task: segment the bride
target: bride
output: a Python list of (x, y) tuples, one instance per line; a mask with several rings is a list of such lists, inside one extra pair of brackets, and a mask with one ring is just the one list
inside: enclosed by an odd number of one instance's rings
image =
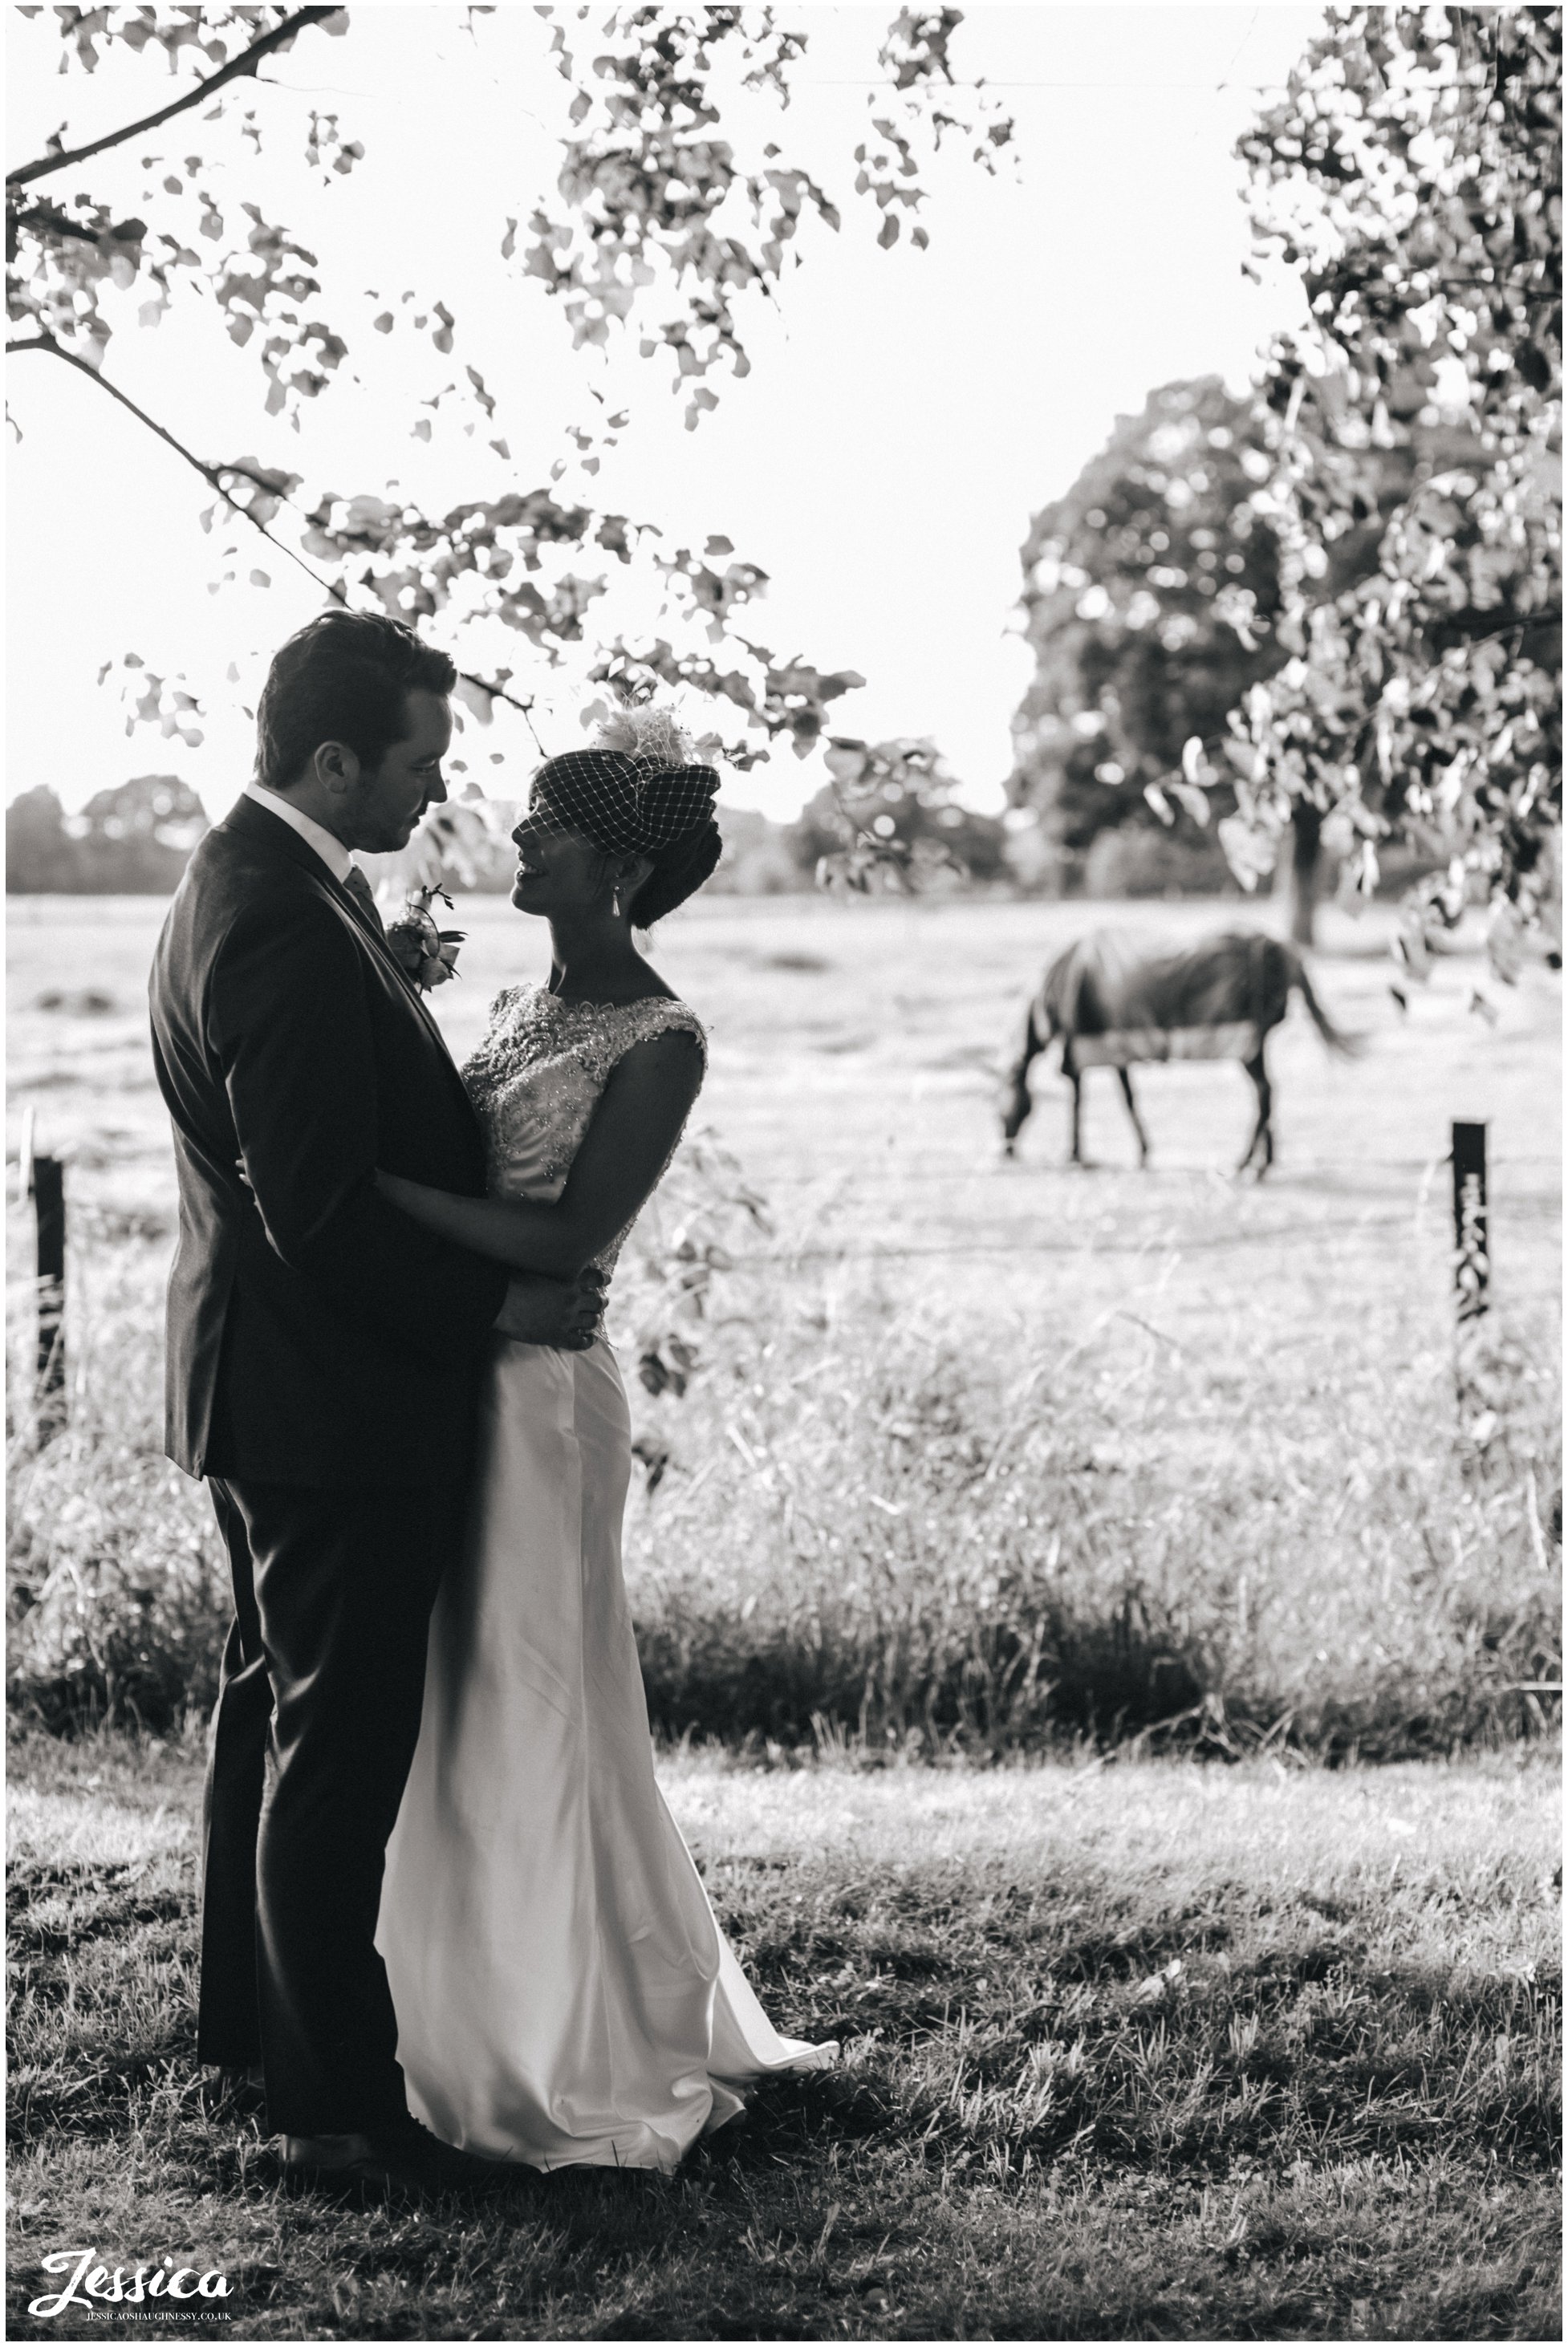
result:
[[(743, 2107), (736, 2084), (778, 2069), (823, 2067), (837, 2050), (783, 2038), (773, 2030), (725, 1940), (654, 1777), (646, 1705), (620, 1562), (620, 1526), (630, 1467), (629, 1410), (614, 1354), (601, 1334), (587, 1352), (559, 1351), (498, 1337), (484, 1389), (465, 1555), (444, 1584), (433, 1618), (419, 1744), (388, 1855), (376, 1942), (387, 1964), (411, 2107), (443, 2138), (471, 2152), (541, 2168), (591, 2165), (671, 2169), (693, 2141)], [(665, 712), (640, 710), (611, 720), (598, 747), (549, 759), (536, 776), (511, 902), (551, 924), (549, 986), (513, 986), (496, 998), (484, 1042), (462, 1071), (487, 1132), (490, 1195), (477, 1201), (378, 1174), (390, 1199), (427, 1228), (514, 1267), (569, 1276), (590, 1262), (610, 1276), (629, 1228), (667, 1167), (703, 1077), (704, 1031), (631, 941), (702, 884), (720, 853), (711, 804), (719, 785)]]

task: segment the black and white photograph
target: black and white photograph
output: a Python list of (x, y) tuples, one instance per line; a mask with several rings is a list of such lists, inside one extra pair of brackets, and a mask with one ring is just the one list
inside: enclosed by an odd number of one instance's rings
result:
[(1550, 2341), (1561, 2338), (1562, 7), (1081, 0), (1076, 5), (153, 5), (6, 6), (7, 2338), (256, 2341)]

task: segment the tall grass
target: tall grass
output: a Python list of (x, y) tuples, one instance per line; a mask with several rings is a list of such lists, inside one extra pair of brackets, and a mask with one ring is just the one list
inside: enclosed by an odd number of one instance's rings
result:
[(163, 1728), (211, 1704), (230, 1611), (226, 1563), (204, 1490), (183, 1477), (160, 1453), (161, 1348), (150, 1330), (127, 1318), (109, 1336), (99, 1327), (77, 1366), (69, 1426), (39, 1451), (33, 1449), (25, 1425), (8, 1441), (9, 1667), (12, 1694), (54, 1727), (69, 1729), (95, 1720)]
[(1238, 1313), (1223, 1368), (1198, 1369), (1173, 1341), (1118, 1314), (1081, 1332), (1036, 1331), (1037, 1358), (989, 1326), (963, 1332), (859, 1292), (820, 1316), (767, 1308), (735, 1330), (694, 1406), (657, 1405), (671, 1457), (633, 1515), (629, 1564), (652, 1712), (667, 1729), (784, 1741), (850, 1731), (875, 1747), (1017, 1749), (1060, 1734), (1182, 1736), (1231, 1751), (1268, 1739), (1373, 1758), (1451, 1747), (1545, 1725), (1542, 1696), (1519, 1686), (1555, 1678), (1560, 1506), (1550, 1373), (1516, 1348), (1494, 1348), (1484, 1362), (1488, 1411), (1460, 1411), (1447, 1348), (1419, 1346), (1393, 1313), (1371, 1343), (1286, 1353)]
[[(870, 1281), (810, 1282), (782, 1267), (727, 1274), (710, 1231), (698, 1288), (708, 1308), (686, 1393), (647, 1394), (630, 1375), (690, 1221), (630, 1266), (620, 1307), (643, 1468), (629, 1525), (628, 1570), (652, 1716), (664, 1732), (780, 1747), (850, 1742), (865, 1753), (1013, 1752), (1065, 1738), (1184, 1740), (1230, 1753), (1266, 1743), (1383, 1758), (1517, 1737), (1554, 1723), (1561, 1525), (1553, 1367), (1499, 1339), (1473, 1354), (1460, 1397), (1442, 1327), (1369, 1303), (1354, 1333), (1284, 1349), (1238, 1306), (1220, 1360), (1122, 1312), (1077, 1326), (974, 1322), (891, 1302)], [(210, 1704), (228, 1612), (225, 1563), (203, 1493), (160, 1458), (161, 1342), (149, 1250), (124, 1245), (101, 1263), (71, 1331), (75, 1389), (68, 1430), (36, 1452), (23, 1411), (11, 1441), (11, 1670), (14, 1694), (58, 1727), (101, 1717), (161, 1727)]]

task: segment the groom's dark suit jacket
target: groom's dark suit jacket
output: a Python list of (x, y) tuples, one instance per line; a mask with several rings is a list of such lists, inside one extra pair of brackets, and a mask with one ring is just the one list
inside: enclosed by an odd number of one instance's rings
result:
[(486, 1338), (507, 1292), (507, 1270), (426, 1234), (381, 1197), (371, 1178), (376, 1166), (459, 1194), (482, 1194), (486, 1170), (479, 1127), (438, 1029), (366, 917), (299, 835), (259, 804), (245, 798), (197, 847), (164, 924), (149, 983), (157, 1077), (173, 1122), (179, 1190), (179, 1237), (168, 1296), (167, 1451), (190, 1474), (318, 1486), (450, 1482), (464, 1476), (471, 1451), (477, 1379)]

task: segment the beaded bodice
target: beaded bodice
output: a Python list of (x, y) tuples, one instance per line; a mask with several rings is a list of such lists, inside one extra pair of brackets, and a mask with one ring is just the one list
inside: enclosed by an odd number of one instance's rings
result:
[[(706, 1035), (695, 1014), (682, 1002), (657, 996), (622, 1006), (562, 1001), (545, 989), (524, 984), (505, 989), (494, 999), (484, 1040), (460, 1070), (485, 1133), (488, 1188), (492, 1195), (553, 1204), (562, 1194), (571, 1164), (614, 1066), (633, 1046), (672, 1030), (690, 1031), (706, 1054)], [(628, 1232), (624, 1229), (595, 1260), (607, 1273), (611, 1271)]]

